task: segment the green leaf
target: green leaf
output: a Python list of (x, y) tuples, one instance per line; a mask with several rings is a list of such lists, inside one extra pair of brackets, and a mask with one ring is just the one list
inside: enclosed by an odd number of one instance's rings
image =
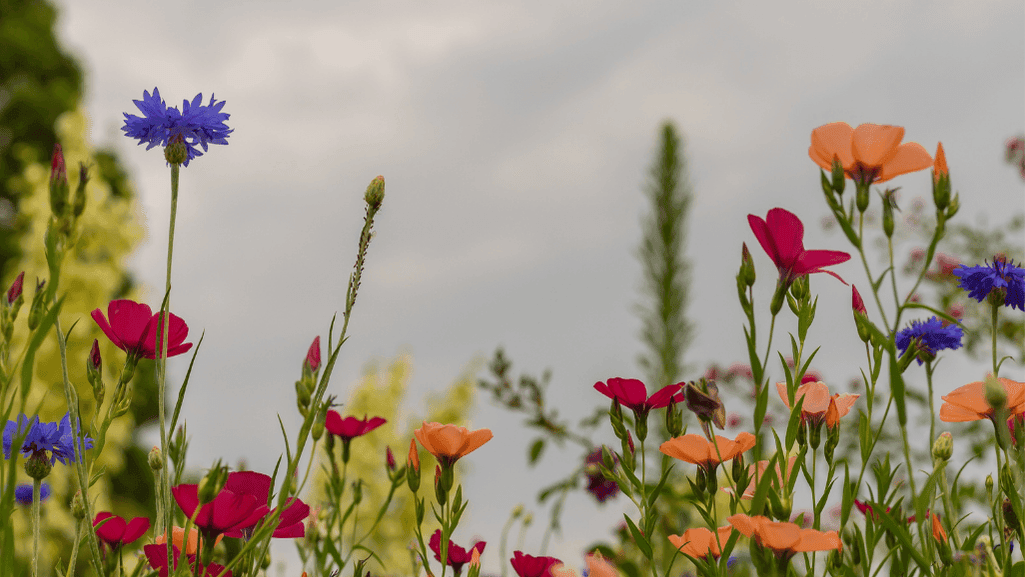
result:
[(193, 350), (194, 351), (185, 377), (179, 393), (175, 408), (169, 426), (167, 430), (173, 432), (175, 429), (189, 381), (195, 360), (204, 338), (205, 334), (205, 329), (201, 334), (201, 336)]
[(21, 376), (21, 390), (22, 398), (27, 398), (35, 368), (34, 363), (34, 358), (38, 349), (49, 332), (50, 328), (55, 325), (55, 322), (66, 296), (60, 298), (47, 312), (42, 318), (38, 327), (32, 334), (22, 365)]
[(652, 559), (652, 549), (648, 540), (638, 529), (632, 520), (625, 513), (624, 518), (635, 541), (638, 546), (647, 559)]
[(542, 436), (533, 442), (529, 450), (528, 463), (532, 466), (536, 464), (544, 450), (545, 446), (545, 439)]
[(651, 507), (661, 492), (668, 478), (669, 473), (672, 469), (672, 465), (664, 470), (658, 483), (651, 492), (648, 498), (648, 506)]

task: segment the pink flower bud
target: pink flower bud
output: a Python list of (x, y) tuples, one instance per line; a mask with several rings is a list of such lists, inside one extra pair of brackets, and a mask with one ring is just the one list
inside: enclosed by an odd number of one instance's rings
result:
[(94, 342), (91, 349), (89, 360), (90, 365), (90, 369), (99, 373), (101, 366), (102, 362), (100, 352), (98, 345), (98, 339), (94, 339)]
[(318, 335), (313, 341), (309, 349), (304, 362), (309, 368), (311, 372), (316, 372), (319, 367), (321, 362), (320, 349), (320, 341)]
[(389, 471), (395, 471), (397, 466), (394, 456), (389, 445), (386, 449), (386, 465)]
[(51, 166), (50, 184), (52, 186), (56, 184), (67, 185), (67, 178), (65, 161), (61, 145), (59, 144), (55, 144)]
[(24, 277), (25, 274), (23, 270), (15, 280), (7, 292), (7, 301), (8, 305), (12, 305), (22, 294)]
[(867, 310), (865, 306), (862, 298), (856, 288), (857, 287), (852, 285), (852, 308), (855, 313), (863, 314), (867, 314)]

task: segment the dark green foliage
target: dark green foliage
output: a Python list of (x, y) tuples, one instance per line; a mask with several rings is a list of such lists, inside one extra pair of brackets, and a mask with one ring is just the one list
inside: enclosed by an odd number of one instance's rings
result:
[(666, 122), (662, 127), (658, 152), (650, 172), (650, 178), (645, 191), (651, 203), (651, 210), (643, 222), (643, 237), (639, 253), (644, 272), (644, 297), (639, 309), (643, 323), (642, 338), (648, 349), (638, 360), (647, 373), (646, 383), (654, 390), (678, 382), (684, 373), (684, 352), (692, 337), (693, 327), (684, 314), (689, 292), (689, 266), (684, 254), (687, 214), (693, 194), (687, 180), (686, 162), (683, 156), (683, 144), (671, 122)]

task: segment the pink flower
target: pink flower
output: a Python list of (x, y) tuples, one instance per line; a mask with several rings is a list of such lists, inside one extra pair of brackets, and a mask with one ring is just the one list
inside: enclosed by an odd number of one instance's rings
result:
[(824, 272), (847, 284), (839, 275), (823, 267), (844, 262), (850, 259), (850, 254), (838, 251), (820, 250), (805, 250), (803, 246), (803, 224), (795, 215), (781, 208), (774, 208), (769, 211), (765, 220), (752, 214), (748, 216), (749, 224), (757, 239), (778, 268), (781, 283), (787, 287), (796, 279), (807, 274)]
[(337, 411), (329, 410), (326, 416), (325, 427), (327, 431), (342, 438), (344, 441), (367, 434), (387, 422), (383, 417), (375, 417), (368, 420), (366, 416), (361, 420), (349, 415), (343, 419)]
[(99, 512), (94, 519), (93, 524), (96, 529), (97, 536), (114, 550), (133, 542), (142, 536), (150, 528), (150, 520), (144, 517), (137, 517), (127, 522), (121, 517), (108, 512)]
[[(484, 541), (478, 541), (468, 550), (456, 544), (449, 540), (447, 552), (447, 564), (453, 567), (454, 573), (457, 577), (460, 573), (463, 565), (471, 561), (473, 551), (476, 550), (478, 554), (482, 553), (486, 545)], [(441, 552), (440, 548), (442, 531), (438, 528), (430, 539), (429, 544), (430, 549), (435, 553), (436, 560), (441, 561)]]
[(864, 302), (856, 287), (852, 285), (852, 308), (855, 313), (863, 314), (867, 314), (867, 310), (865, 306)]
[(558, 558), (546, 556), (533, 556), (525, 554), (520, 551), (515, 551), (514, 556), (510, 561), (516, 574), (520, 577), (552, 577), (551, 568), (562, 563)]
[[(222, 492), (227, 489), (237, 496), (251, 495), (256, 499), (257, 503), (264, 504), (268, 502), (272, 481), (271, 477), (261, 473), (249, 471), (230, 472)], [(279, 517), (277, 526), (272, 536), (276, 538), (296, 538), (305, 536), (305, 529), (304, 520), (310, 515), (310, 507), (298, 498), (289, 498), (286, 507)], [(276, 509), (267, 511), (267, 506), (257, 508), (265, 512), (254, 520), (250, 519), (225, 532), (226, 537), (248, 537), (257, 523), (267, 516), (273, 515)]]
[[(169, 573), (167, 563), (167, 543), (162, 544), (145, 545), (143, 549), (152, 569), (157, 569), (159, 572), (159, 577), (167, 577)], [(224, 577), (232, 577), (232, 572), (229, 570), (225, 572), (225, 567), (216, 563), (209, 563), (206, 567), (198, 566), (199, 573), (188, 572), (196, 577), (212, 577), (219, 576), (223, 573)], [(172, 546), (172, 562), (174, 569), (178, 569), (178, 559), (180, 555), (178, 548)], [(194, 555), (187, 555), (189, 568), (196, 566)]]
[(680, 384), (666, 386), (648, 397), (646, 387), (642, 381), (635, 379), (609, 378), (606, 383), (599, 382), (594, 385), (594, 389), (613, 400), (618, 400), (622, 406), (646, 414), (652, 409), (666, 407), (671, 400), (681, 403), (684, 399)]
[[(155, 359), (158, 327), (161, 315), (153, 313), (148, 305), (128, 300), (114, 300), (109, 303), (106, 319), (100, 309), (96, 309), (91, 313), (92, 317), (107, 337), (118, 347), (131, 356), (138, 358)], [(188, 333), (188, 325), (174, 314), (168, 313), (168, 342), (167, 353), (169, 358), (186, 352), (192, 347), (192, 343), (185, 343)]]

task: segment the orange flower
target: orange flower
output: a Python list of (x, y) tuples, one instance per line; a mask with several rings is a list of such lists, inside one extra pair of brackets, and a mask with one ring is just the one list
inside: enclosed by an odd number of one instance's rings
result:
[[(961, 422), (979, 420), (986, 418), (993, 420), (994, 412), (985, 399), (985, 382), (979, 381), (967, 384), (954, 390), (949, 394), (941, 398), (944, 402), (940, 410), (940, 417), (943, 422)], [(1019, 382), (1004, 378), (998, 378), (999, 382), (1003, 385), (1007, 396), (1007, 404), (1010, 414), (1025, 414), (1025, 383)]]
[[(604, 559), (602, 555), (597, 551), (585, 557), (588, 568), (588, 577), (619, 577), (619, 573), (614, 566)], [(549, 571), (553, 577), (577, 577), (576, 572), (564, 564), (560, 562), (553, 564)]]
[[(758, 484), (764, 476), (769, 464), (770, 460), (763, 460), (748, 467), (748, 475), (749, 481), (748, 485), (742, 493), (740, 498), (747, 499), (753, 499)], [(783, 487), (787, 484), (787, 480), (791, 478), (792, 471), (798, 456), (793, 456), (788, 459), (786, 474), (784, 475), (778, 462), (776, 465), (776, 471), (779, 482), (779, 487)], [(734, 492), (728, 487), (724, 487), (723, 490), (729, 493)]]
[(733, 441), (716, 434), (714, 444), (701, 435), (690, 434), (668, 440), (660, 446), (660, 451), (671, 457), (702, 466), (708, 469), (714, 469), (721, 463), (732, 459), (738, 455), (751, 449), (756, 443), (756, 438), (750, 433), (741, 431)]
[(949, 172), (945, 157), (944, 150), (941, 143), (938, 143), (933, 168), (934, 173), (933, 176), (934, 182), (938, 182), (941, 176), (949, 176)]
[(911, 142), (900, 144), (905, 132), (903, 127), (884, 125), (862, 124), (855, 128), (842, 121), (818, 127), (812, 131), (809, 155), (817, 164), (827, 171), (831, 170), (834, 158), (839, 160), (847, 176), (858, 183), (867, 184), (886, 181), (899, 175), (928, 168), (933, 165), (933, 160), (921, 144)]
[[(197, 547), (199, 532), (197, 528), (193, 527), (190, 532), (187, 542), (187, 547), (186, 554), (195, 556)], [(184, 539), (185, 532), (184, 528), (178, 527), (172, 527), (172, 546), (181, 552)], [(166, 533), (155, 536), (155, 544), (162, 544), (166, 543)], [(219, 535), (215, 541), (215, 545), (220, 542), (223, 535)]]
[(932, 533), (935, 539), (940, 542), (947, 542), (948, 536), (939, 519), (939, 513), (934, 513), (931, 515), (932, 519)]
[(684, 532), (682, 536), (669, 534), (668, 539), (673, 545), (683, 553), (695, 558), (708, 559), (709, 555), (715, 559), (721, 557), (721, 546), (727, 542), (733, 530), (732, 526), (728, 525), (718, 528), (716, 533), (712, 533), (709, 529), (702, 527), (689, 529)]
[[(804, 397), (801, 419), (816, 424), (824, 423), (831, 428), (836, 426), (840, 418), (848, 414), (853, 404), (860, 395), (842, 394), (834, 394), (831, 398), (827, 385), (820, 381), (815, 381), (799, 385), (795, 395), (795, 402)], [(776, 384), (779, 395), (788, 408), (792, 408), (788, 400), (787, 385), (784, 381)]]
[(486, 428), (473, 431), (456, 425), (424, 422), (422, 427), (414, 431), (416, 437), (428, 452), (435, 456), (444, 466), (451, 466), (460, 458), (474, 451), (493, 437), (492, 431)]
[(802, 529), (794, 523), (774, 522), (763, 516), (750, 516), (743, 514), (736, 514), (727, 519), (734, 527), (746, 536), (753, 539), (761, 546), (773, 550), (778, 559), (787, 560), (799, 552), (807, 552), (833, 550), (842, 551), (842, 543), (836, 531), (823, 532), (812, 529)]

